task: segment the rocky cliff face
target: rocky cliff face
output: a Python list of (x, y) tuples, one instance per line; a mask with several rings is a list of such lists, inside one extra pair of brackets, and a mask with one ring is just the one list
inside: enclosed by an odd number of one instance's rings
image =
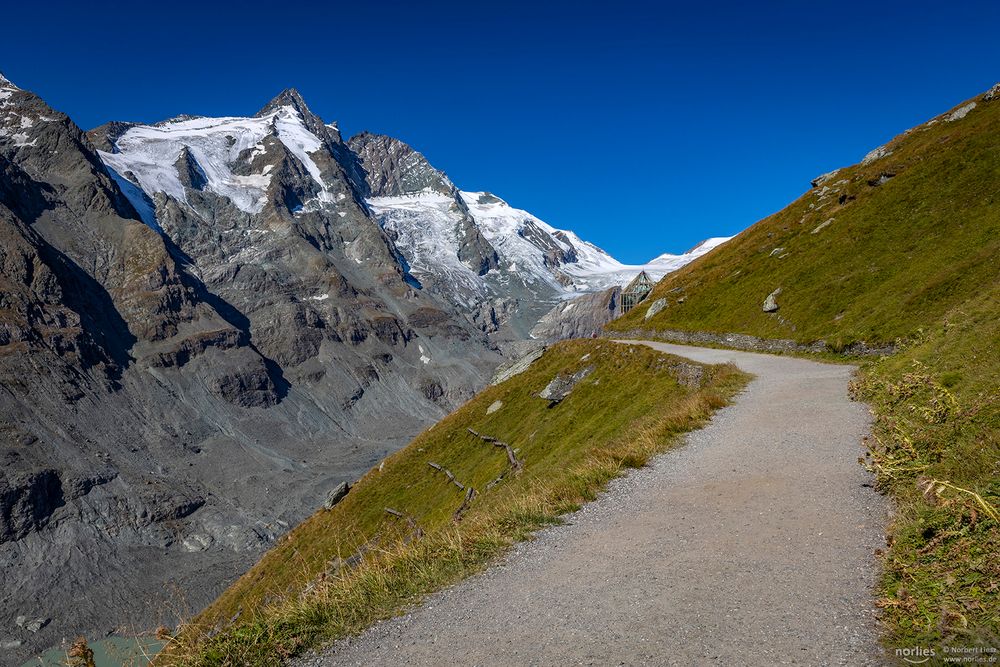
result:
[(542, 317), (531, 331), (531, 337), (543, 341), (559, 340), (573, 338), (587, 338), (601, 333), (605, 324), (619, 315), (621, 287), (617, 286), (605, 290), (585, 295), (558, 304)]
[(358, 474), (481, 387), (500, 357), (480, 330), (427, 290), (420, 289), (391, 238), (368, 214), (361, 161), (341, 139), (336, 127), (317, 118), (294, 91), (285, 91), (252, 119), (180, 118), (153, 126), (113, 123), (86, 134), (40, 99), (3, 79), (0, 83), (0, 448), (0, 546), (0, 628), (15, 628), (15, 616), (53, 619), (36, 634), (0, 635), (13, 659), (79, 631), (95, 637), (132, 622), (144, 628), (200, 607), (287, 527), (320, 506), (330, 488)]

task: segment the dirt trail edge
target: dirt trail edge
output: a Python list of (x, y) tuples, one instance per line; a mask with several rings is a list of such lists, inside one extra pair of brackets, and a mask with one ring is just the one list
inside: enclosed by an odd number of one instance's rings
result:
[(873, 551), (883, 544), (888, 503), (870, 487), (872, 479), (857, 462), (870, 421), (867, 407), (849, 400), (847, 386), (853, 367), (751, 353), (642, 342), (656, 349), (710, 364), (731, 361), (757, 377), (732, 405), (719, 411), (708, 426), (687, 436), (684, 445), (655, 459), (651, 465), (613, 481), (604, 495), (567, 518), (568, 524), (543, 530), (535, 540), (519, 545), (496, 567), (429, 598), (421, 607), (299, 661), (302, 666), (359, 665), (876, 665), (885, 662), (878, 645), (872, 590), (877, 570)]

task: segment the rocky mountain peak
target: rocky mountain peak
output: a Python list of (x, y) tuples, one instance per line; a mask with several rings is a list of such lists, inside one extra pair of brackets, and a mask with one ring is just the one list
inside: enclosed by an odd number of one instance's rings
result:
[(435, 169), (423, 155), (404, 142), (385, 135), (363, 132), (349, 139), (348, 144), (352, 151), (359, 156), (370, 192), (370, 196), (379, 197), (409, 195), (427, 191), (432, 191), (447, 195), (455, 195), (455, 187), (445, 173)]
[(256, 117), (262, 117), (268, 115), (278, 109), (287, 106), (291, 106), (304, 115), (312, 113), (301, 94), (294, 88), (286, 88), (266, 104), (256, 115)]
[(0, 89), (18, 89), (16, 85), (14, 85), (0, 70)]
[(274, 115), (278, 116), (287, 115), (287, 111), (282, 114), (282, 110), (292, 109), (293, 115), (300, 117), (304, 127), (317, 138), (323, 141), (331, 141), (331, 151), (340, 151), (335, 147), (343, 144), (339, 131), (336, 123), (325, 123), (322, 118), (311, 110), (300, 93), (294, 88), (287, 88), (276, 96), (255, 114), (254, 118), (264, 118)]

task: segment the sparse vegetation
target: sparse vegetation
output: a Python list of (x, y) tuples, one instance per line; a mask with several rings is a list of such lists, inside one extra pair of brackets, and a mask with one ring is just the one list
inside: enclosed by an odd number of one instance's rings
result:
[(67, 667), (95, 667), (94, 652), (89, 646), (84, 637), (79, 637), (74, 641), (67, 654)]
[[(389, 617), (426, 594), (483, 568), (511, 545), (594, 497), (607, 481), (675, 444), (678, 435), (699, 425), (746, 383), (748, 377), (731, 366), (703, 366), (646, 348), (601, 341), (571, 341), (552, 347), (524, 373), (486, 390), (364, 476), (339, 504), (317, 513), (292, 531), (203, 613), (180, 630), (156, 663), (163, 665), (268, 665), (318, 643), (360, 631), (377, 619)], [(558, 373), (570, 375), (592, 368), (557, 405), (537, 396)], [(481, 436), (511, 444), (511, 452)], [(470, 487), (477, 491), (468, 503)]]
[(856, 396), (872, 405), (876, 418), (866, 463), (877, 475), (879, 485), (895, 497), (898, 511), (890, 532), (891, 545), (882, 556), (883, 571), (878, 600), (887, 627), (886, 642), (891, 646), (985, 645), (1000, 648), (1000, 414), (1000, 284), (953, 311), (894, 356), (866, 365), (853, 389)]

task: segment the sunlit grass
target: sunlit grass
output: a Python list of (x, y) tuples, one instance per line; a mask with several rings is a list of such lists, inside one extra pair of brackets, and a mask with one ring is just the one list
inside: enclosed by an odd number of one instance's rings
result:
[[(429, 593), (480, 570), (515, 543), (595, 497), (609, 480), (677, 443), (677, 436), (701, 424), (747, 382), (747, 376), (731, 366), (700, 366), (704, 374), (698, 387), (678, 383), (677, 365), (694, 363), (646, 348), (601, 341), (571, 341), (553, 347), (525, 373), (485, 391), (368, 473), (335, 508), (318, 512), (282, 539), (262, 560), (204, 612), (181, 629), (158, 664), (223, 665), (271, 665), (310, 646), (358, 632), (378, 619), (389, 617)], [(554, 405), (536, 395), (559, 373), (571, 373), (589, 366), (594, 368), (563, 401)], [(505, 452), (470, 433), (469, 429), (509, 442), (523, 468), (513, 469)], [(447, 470), (460, 485), (477, 490), (465, 513), (455, 516), (466, 494), (442, 471)], [(503, 407), (487, 415), (487, 409), (498, 400)]]

